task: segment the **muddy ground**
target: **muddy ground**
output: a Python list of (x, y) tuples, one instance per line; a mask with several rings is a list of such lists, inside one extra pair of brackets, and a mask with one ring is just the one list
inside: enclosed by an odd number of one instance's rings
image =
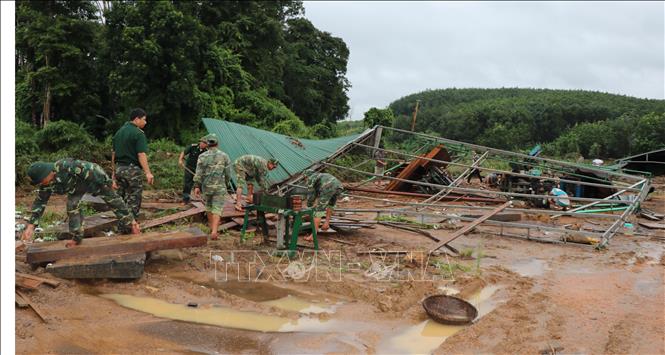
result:
[[(207, 353), (543, 353), (665, 353), (664, 244), (659, 233), (638, 228), (638, 233), (650, 233), (657, 237), (617, 235), (606, 250), (600, 252), (587, 245), (556, 245), (496, 236), (483, 227), (450, 243), (469, 257), (453, 257), (442, 254), (427, 259), (417, 252), (427, 250), (435, 242), (414, 233), (379, 226), (347, 234), (320, 235), (320, 243), (327, 256), (313, 260), (310, 252), (293, 261), (268, 254), (274, 247), (262, 244), (259, 236), (241, 244), (238, 231), (231, 231), (205, 247), (152, 253), (141, 279), (124, 281), (63, 281), (59, 288), (42, 287), (26, 294), (47, 315), (48, 323), (43, 322), (29, 309), (16, 309), (16, 352), (21, 353)], [(480, 318), (470, 326), (444, 327), (429, 320), (420, 302), (427, 296), (455, 291), (480, 309)], [(414, 250), (413, 255), (388, 257), (357, 255), (357, 251), (377, 250)], [(665, 213), (665, 194), (661, 185), (645, 206)], [(17, 255), (16, 270), (47, 276), (42, 268), (32, 270)], [(377, 203), (353, 200), (341, 203), (342, 207), (373, 206)], [(64, 199), (54, 199), (49, 208), (55, 211), (63, 210)], [(17, 196), (18, 205), (29, 205), (30, 196)], [(449, 235), (449, 230), (439, 230), (433, 235)], [(232, 256), (229, 250), (245, 250)], [(339, 243), (331, 237), (351, 244)]]

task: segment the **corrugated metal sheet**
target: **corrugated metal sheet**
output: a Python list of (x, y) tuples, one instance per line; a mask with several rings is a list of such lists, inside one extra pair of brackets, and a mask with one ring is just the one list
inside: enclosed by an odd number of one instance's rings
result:
[[(359, 136), (359, 134), (324, 140), (299, 139), (296, 141), (287, 136), (247, 126), (231, 122), (203, 117), (203, 122), (209, 133), (214, 133), (218, 136), (220, 149), (229, 155), (232, 161), (243, 155), (252, 154), (268, 159), (274, 157), (280, 161), (279, 167), (269, 173), (268, 178), (271, 184), (283, 181), (307, 168), (313, 164), (330, 156), (341, 147)], [(235, 172), (232, 172), (232, 180), (236, 181)], [(295, 143), (300, 142), (302, 146)]]

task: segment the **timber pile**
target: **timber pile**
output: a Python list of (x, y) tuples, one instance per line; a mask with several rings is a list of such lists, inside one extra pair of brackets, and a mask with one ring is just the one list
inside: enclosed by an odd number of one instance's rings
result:
[(156, 232), (145, 233), (140, 235), (129, 235), (113, 237), (104, 237), (89, 239), (75, 247), (67, 248), (63, 242), (49, 242), (29, 245), (26, 254), (26, 262), (33, 265), (48, 263), (47, 270), (54, 275), (65, 278), (136, 278), (142, 275), (147, 252), (168, 249), (174, 249), (203, 246), (207, 244), (207, 237), (199, 228), (190, 228), (182, 231)]

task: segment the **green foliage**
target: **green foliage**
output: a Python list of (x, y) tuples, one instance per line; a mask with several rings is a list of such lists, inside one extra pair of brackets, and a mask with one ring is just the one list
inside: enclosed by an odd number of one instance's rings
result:
[(285, 52), (288, 59), (284, 66), (284, 103), (309, 126), (321, 122), (328, 122), (333, 123), (344, 118), (349, 111), (347, 92), (350, 85), (345, 76), (346, 74), (349, 51), (343, 40), (315, 28), (309, 20), (302, 18), (297, 18), (286, 21), (285, 44)]
[(338, 136), (345, 136), (353, 134), (361, 133), (364, 129), (364, 123), (362, 120), (350, 121), (341, 121), (337, 122), (336, 131)]
[(381, 109), (374, 107), (365, 112), (363, 122), (366, 127), (370, 128), (376, 125), (391, 127), (395, 118), (393, 111), (389, 108)]
[[(593, 149), (602, 156), (619, 157), (635, 152), (638, 148), (658, 146), (659, 129), (655, 126), (659, 121), (658, 117), (665, 112), (665, 100), (649, 100), (596, 92), (537, 89), (502, 88), (498, 89), (453, 89), (431, 90), (407, 96), (393, 102), (389, 106), (396, 115), (393, 127), (410, 130), (411, 116), (416, 100), (421, 100), (415, 131), (424, 132), (430, 131), (446, 138), (507, 149), (524, 149), (539, 143), (549, 143), (559, 139), (555, 147), (549, 146), (544, 152), (562, 156), (578, 150), (587, 155), (594, 142), (599, 144)], [(627, 132), (631, 126), (627, 123), (628, 117), (635, 119), (651, 113), (654, 126), (650, 126), (646, 119), (642, 124), (645, 128), (640, 134)], [(408, 136), (396, 134), (391, 137), (391, 141), (402, 143)], [(563, 137), (574, 128), (576, 132), (573, 136)], [(646, 137), (642, 141), (637, 136)]]
[(171, 140), (162, 138), (155, 140), (149, 142), (149, 147), (148, 160), (150, 165), (151, 171), (155, 177), (155, 181), (153, 186), (145, 185), (146, 189), (165, 189), (177, 191), (182, 187), (184, 176), (184, 170), (178, 164), (178, 157), (183, 148)]
[(61, 121), (52, 122), (48, 124), (42, 129), (35, 134), (35, 138), (36, 142), (42, 150), (49, 152), (54, 152), (60, 150), (76, 147), (80, 147), (83, 151), (89, 149), (93, 143), (93, 139), (87, 131), (82, 126), (70, 121), (61, 120)]
[(118, 1), (107, 7), (99, 8), (104, 2), (18, 1), (16, 15), (16, 116), (41, 128), (45, 121), (66, 119), (85, 126), (93, 136), (100, 138), (113, 134), (127, 118), (128, 111), (137, 106), (146, 109), (150, 121), (145, 133), (150, 137), (167, 137), (185, 145), (191, 138), (183, 136), (182, 131), (197, 132), (202, 129), (201, 117), (220, 118), (269, 130), (282, 121), (304, 120), (310, 128), (321, 122), (327, 126), (316, 126), (313, 135), (319, 137), (334, 136), (333, 122), (345, 116), (348, 109), (346, 70), (348, 51), (343, 41), (317, 29), (303, 18), (303, 1), (286, 0), (277, 2), (226, 1), (222, 2)]
[(307, 137), (309, 133), (304, 123), (300, 120), (296, 118), (285, 120), (280, 122), (276, 124), (272, 130), (273, 132), (289, 136), (301, 138), (303, 137)]
[(600, 121), (591, 123), (582, 123), (575, 126), (549, 144), (545, 145), (544, 152), (553, 155), (568, 155), (572, 153), (592, 158), (606, 158), (611, 157), (616, 158), (657, 149), (665, 147), (665, 114), (650, 113), (640, 117), (629, 115), (625, 115), (615, 120)]
[(35, 135), (36, 131), (27, 123), (16, 118), (15, 123), (15, 153), (17, 158), (25, 156), (30, 155), (36, 152), (39, 148), (35, 140)]

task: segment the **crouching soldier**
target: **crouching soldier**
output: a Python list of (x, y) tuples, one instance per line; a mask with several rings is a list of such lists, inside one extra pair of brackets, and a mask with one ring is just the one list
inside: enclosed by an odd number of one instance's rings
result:
[(84, 235), (82, 226), (83, 218), (80, 208), (80, 201), (85, 193), (101, 197), (113, 210), (118, 220), (118, 232), (125, 234), (140, 234), (140, 227), (122, 199), (112, 188), (112, 181), (99, 165), (85, 161), (68, 158), (59, 160), (54, 163), (40, 162), (32, 163), (27, 172), (33, 185), (39, 185), (38, 195), (33, 204), (31, 217), (21, 239), (25, 241), (32, 239), (35, 227), (44, 212), (49, 199), (52, 193), (67, 195), (67, 212), (69, 223), (69, 232), (73, 235), (73, 239), (67, 242), (66, 246), (70, 247), (80, 244)]
[(243, 155), (236, 159), (234, 164), (237, 180), (236, 203), (235, 208), (239, 211), (243, 210), (241, 202), (243, 187), (247, 187), (247, 203), (251, 204), (253, 200), (254, 184), (249, 181), (252, 181), (256, 183), (265, 191), (269, 188), (267, 177), (268, 172), (276, 168), (279, 164), (278, 160), (274, 158), (267, 160), (261, 157), (253, 155)]
[[(305, 179), (308, 183), (308, 197), (307, 206), (316, 209), (313, 228), (318, 231), (319, 226), (321, 221), (321, 217), (326, 216), (325, 222), (323, 226), (323, 230), (328, 230), (333, 208), (335, 207), (337, 200), (343, 191), (343, 187), (340, 181), (332, 175), (327, 173), (317, 173), (308, 168), (303, 174)], [(312, 242), (312, 233), (304, 239)]]
[(218, 228), (225, 201), (227, 190), (226, 190), (230, 180), (230, 159), (227, 154), (222, 151), (218, 148), (218, 140), (215, 134), (210, 134), (204, 138), (207, 144), (208, 150), (199, 156), (194, 177), (194, 196), (197, 198), (202, 198), (205, 205), (210, 229), (211, 229), (210, 236), (212, 240), (218, 240)]

